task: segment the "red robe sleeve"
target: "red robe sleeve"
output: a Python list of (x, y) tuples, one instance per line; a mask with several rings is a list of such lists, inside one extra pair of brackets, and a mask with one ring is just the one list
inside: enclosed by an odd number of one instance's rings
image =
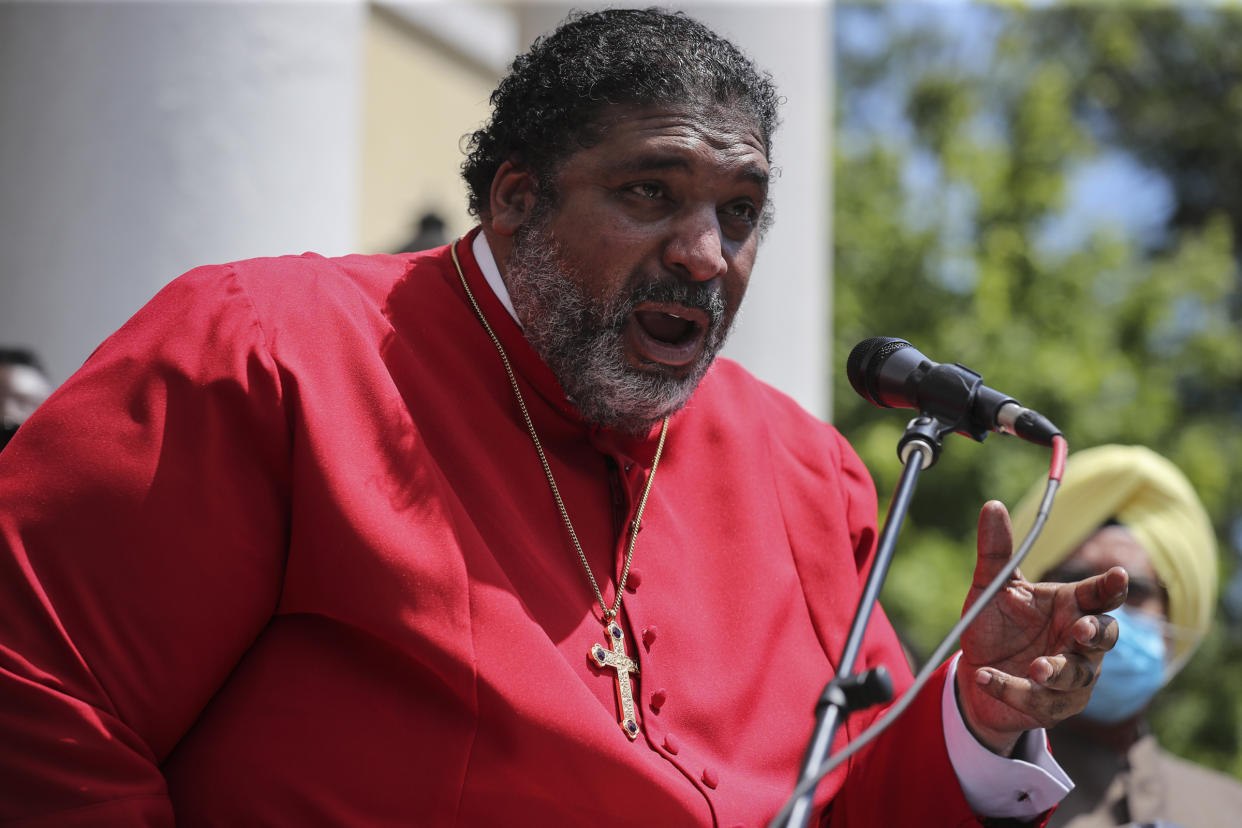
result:
[[(942, 665), (907, 710), (874, 742), (862, 750), (852, 763), (845, 782), (826, 815), (825, 825), (842, 826), (934, 824), (940, 826), (977, 826), (982, 823), (972, 812), (962, 792), (945, 747), (940, 706), (947, 666)], [(936, 816), (928, 823), (927, 815)]]
[(227, 268), (201, 268), (172, 283), (110, 339), (26, 422), (0, 457), (0, 822), (28, 825), (171, 825), (173, 817), (159, 767), (272, 615), (278, 598), (287, 537), (288, 428), (282, 410), (285, 390), (246, 292)]

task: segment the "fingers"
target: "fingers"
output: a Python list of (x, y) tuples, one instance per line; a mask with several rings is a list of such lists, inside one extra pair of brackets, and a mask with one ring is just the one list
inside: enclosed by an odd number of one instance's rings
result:
[[(1086, 702), (1085, 687), (1091, 684), (1092, 675), (1087, 676), (1087, 685), (1074, 689), (1080, 692), (1055, 690), (1028, 679), (1022, 679), (992, 668), (982, 668), (975, 673), (975, 680), (983, 692), (1038, 723), (1042, 727), (1049, 728), (1080, 711)], [(1082, 679), (1072, 668), (1064, 681), (1077, 681)]]
[(1098, 665), (1095, 661), (1081, 654), (1071, 653), (1038, 658), (1031, 666), (1030, 675), (1032, 680), (1043, 687), (1062, 692), (1086, 688), (1090, 686), (1096, 674)]
[(1100, 614), (1084, 616), (1078, 619), (1071, 628), (1072, 645), (1078, 652), (1097, 652), (1101, 655), (1115, 645), (1119, 634), (1119, 626), (1114, 618), (1107, 615)]
[(1080, 711), (1084, 707), (1098, 673), (1103, 654), (1116, 644), (1119, 629), (1116, 620), (1106, 615), (1091, 615), (1079, 618), (1071, 630), (1073, 650), (1037, 658), (1032, 662), (1026, 679), (1014, 676), (992, 667), (985, 667), (976, 671), (975, 682), (987, 694), (1046, 727), (1051, 727), (1063, 719)]
[(979, 516), (977, 542), (977, 562), (972, 586), (976, 588), (985, 588), (1008, 563), (1012, 554), (1012, 530), (1008, 513), (1003, 504), (998, 501), (990, 501), (984, 504)]
[(1089, 687), (1098, 673), (1098, 667), (1104, 653), (1115, 645), (1118, 637), (1119, 627), (1115, 619), (1105, 614), (1080, 617), (1071, 630), (1071, 651), (1037, 658), (1033, 661), (1029, 670), (1030, 678), (1039, 685), (1057, 691), (1071, 691)]
[(1075, 597), (1080, 607), (1087, 612), (1098, 613), (1107, 612), (1120, 606), (1125, 601), (1128, 589), (1128, 575), (1122, 567), (1115, 566), (1105, 572), (1082, 580), (1075, 585)]

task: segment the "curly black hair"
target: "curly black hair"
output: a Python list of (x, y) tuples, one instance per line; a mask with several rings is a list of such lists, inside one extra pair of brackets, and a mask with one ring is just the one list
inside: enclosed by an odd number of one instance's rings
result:
[(713, 103), (729, 106), (754, 120), (770, 160), (771, 136), (777, 125), (779, 99), (770, 75), (759, 71), (738, 48), (686, 14), (653, 8), (597, 11), (571, 14), (552, 34), (537, 39), (528, 52), (516, 58), (490, 99), (493, 110), (490, 122), (470, 136), (462, 172), (469, 190), (469, 211), (476, 216), (486, 213), (494, 174), (507, 159), (531, 169), (546, 198), (556, 167), (578, 149), (601, 139), (598, 119), (605, 108), (620, 104)]

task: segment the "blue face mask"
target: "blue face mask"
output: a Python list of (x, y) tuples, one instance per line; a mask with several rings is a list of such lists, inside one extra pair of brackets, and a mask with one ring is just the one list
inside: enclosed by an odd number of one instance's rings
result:
[(1134, 715), (1144, 708), (1164, 684), (1166, 664), (1166, 648), (1163, 626), (1157, 618), (1123, 606), (1109, 613), (1119, 624), (1118, 644), (1102, 658), (1101, 671), (1088, 703), (1081, 715), (1090, 720), (1107, 724), (1117, 723)]

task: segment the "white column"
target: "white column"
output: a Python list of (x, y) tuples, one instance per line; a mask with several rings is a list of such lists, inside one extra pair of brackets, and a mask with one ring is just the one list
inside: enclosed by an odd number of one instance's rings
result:
[(78, 367), (93, 348), (171, 278), (198, 264), (310, 250), (332, 255), (348, 252), (354, 243), (357, 154), (359, 50), (365, 9), (360, 3), (37, 3), (0, 3), (0, 295), (0, 342), (29, 345), (41, 353), (57, 383)]

